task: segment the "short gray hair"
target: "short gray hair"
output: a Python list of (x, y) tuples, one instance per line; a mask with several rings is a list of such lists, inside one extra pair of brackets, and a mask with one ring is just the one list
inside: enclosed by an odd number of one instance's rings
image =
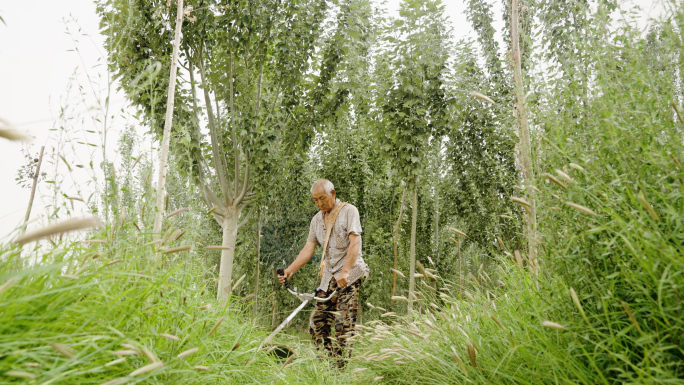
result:
[(330, 196), (332, 195), (331, 193), (334, 188), (334, 186), (332, 182), (326, 179), (321, 179), (317, 181), (316, 181), (311, 188), (310, 192), (313, 194), (313, 192), (316, 187), (321, 182), (326, 193)]

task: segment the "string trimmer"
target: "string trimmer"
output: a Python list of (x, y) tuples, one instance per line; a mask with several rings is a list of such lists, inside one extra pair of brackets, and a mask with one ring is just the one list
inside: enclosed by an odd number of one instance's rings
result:
[[(288, 291), (302, 301), (302, 302), (280, 325), (266, 338), (262, 344), (265, 344), (271, 341), (275, 336), (278, 333), (289, 324), (296, 315), (310, 302), (315, 301), (322, 302), (330, 300), (336, 293), (336, 289), (329, 297), (323, 298), (315, 297), (315, 293), (300, 293), (290, 287), (289, 283), (287, 279), (285, 279), (284, 286)], [(283, 268), (278, 268), (276, 273), (280, 276), (284, 276), (284, 272)]]

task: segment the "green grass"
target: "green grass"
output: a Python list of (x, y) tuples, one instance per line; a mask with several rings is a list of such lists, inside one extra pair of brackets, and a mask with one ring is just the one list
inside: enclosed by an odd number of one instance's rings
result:
[[(122, 254), (108, 244), (103, 244), (100, 257), (93, 259), (96, 250), (76, 244), (61, 244), (52, 251), (27, 252), (28, 245), (20, 258), (20, 247), (5, 246), (0, 252), (0, 282), (14, 281), (0, 295), (0, 383), (12, 382), (12, 373), (24, 372), (35, 378), (34, 383), (73, 384), (100, 384), (116, 378), (125, 378), (135, 370), (152, 362), (143, 354), (127, 355), (124, 362), (113, 364), (118, 357), (115, 351), (145, 349), (165, 365), (159, 369), (130, 379), (125, 383), (261, 383), (275, 377), (281, 363), (257, 349), (266, 332), (252, 324), (239, 303), (229, 302), (225, 309), (212, 299), (201, 278), (205, 274), (198, 265), (179, 257), (171, 268), (153, 269), (153, 253), (129, 251)], [(198, 352), (184, 358), (176, 358), (179, 353), (194, 347), (200, 348)], [(21, 269), (11, 268), (31, 258), (35, 258), (35, 264)], [(162, 333), (178, 336), (179, 341), (163, 338)], [(194, 369), (198, 365), (210, 367), (208, 372)], [(220, 319), (224, 319), (214, 333), (210, 333)], [(199, 310), (205, 303), (213, 306), (208, 310)], [(67, 350), (66, 354), (59, 352), (60, 345)]]

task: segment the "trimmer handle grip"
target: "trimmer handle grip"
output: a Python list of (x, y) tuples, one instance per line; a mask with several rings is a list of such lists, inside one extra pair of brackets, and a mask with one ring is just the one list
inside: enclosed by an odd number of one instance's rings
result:
[[(281, 267), (277, 269), (277, 274), (280, 276), (285, 276), (284, 269)], [(284, 285), (286, 287), (290, 286), (289, 285), (289, 283), (286, 277)]]

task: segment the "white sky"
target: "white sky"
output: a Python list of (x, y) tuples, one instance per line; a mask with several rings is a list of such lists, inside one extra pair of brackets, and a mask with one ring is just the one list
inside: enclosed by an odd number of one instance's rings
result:
[[(61, 104), (59, 100), (64, 97), (70, 77), (75, 73), (82, 84), (88, 84), (85, 77), (86, 71), (92, 78), (104, 74), (102, 39), (98, 33), (99, 20), (95, 12), (95, 3), (91, 0), (23, 0), (0, 2), (0, 14), (7, 25), (0, 24), (0, 117), (8, 121), (18, 128), (26, 130), (37, 139), (31, 144), (32, 152), (37, 153), (42, 145), (49, 147), (56, 144), (48, 139), (49, 131), (58, 119)], [(18, 169), (24, 161), (20, 145), (0, 139), (0, 241), (22, 223), (31, 190), (16, 186), (15, 179)], [(465, 6), (463, 0), (444, 0), (446, 11), (452, 25), (455, 39), (475, 36), (463, 12)], [(45, 204), (41, 198), (41, 191), (47, 192), (45, 182), (39, 188), (31, 216), (32, 220), (43, 215)], [(108, 139), (111, 149), (115, 145), (125, 121), (119, 119), (112, 127)], [(635, 0), (644, 10), (644, 16), (656, 16), (654, 1), (646, 0)], [(70, 27), (78, 41), (77, 45), (81, 55), (73, 51), (75, 43), (67, 32), (66, 20), (77, 19), (82, 32), (73, 22)], [(111, 105), (114, 111), (126, 106), (122, 95), (111, 94)], [(87, 116), (98, 112), (88, 111), (83, 105), (75, 104), (72, 97), (70, 107), (80, 115)], [(400, 0), (387, 0), (387, 6), (396, 12)], [(89, 151), (84, 149), (81, 154), (69, 154), (73, 156), (90, 159)], [(500, 0), (489, 0), (495, 4), (495, 14), (499, 15)], [(90, 107), (96, 104), (91, 94), (86, 102)], [(496, 27), (499, 31), (503, 25), (502, 20), (496, 20)], [(43, 170), (50, 172), (56, 168), (53, 164)], [(58, 169), (63, 173), (67, 169), (61, 164)], [(95, 91), (102, 96), (102, 87)], [(89, 123), (87, 119), (82, 125), (87, 127)]]

